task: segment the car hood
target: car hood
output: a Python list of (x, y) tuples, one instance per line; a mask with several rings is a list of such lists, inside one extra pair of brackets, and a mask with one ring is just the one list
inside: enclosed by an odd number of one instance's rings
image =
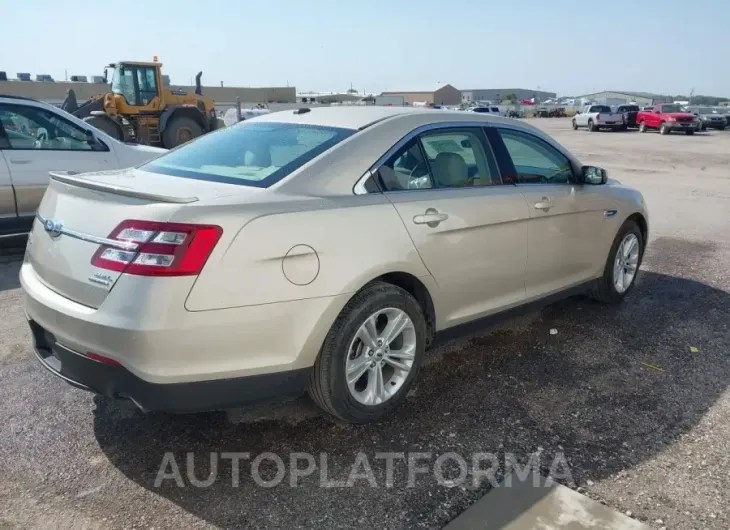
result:
[(130, 148), (134, 151), (141, 153), (148, 153), (152, 155), (160, 155), (168, 151), (163, 148), (154, 147), (152, 146), (133, 144), (124, 144), (129, 148)]

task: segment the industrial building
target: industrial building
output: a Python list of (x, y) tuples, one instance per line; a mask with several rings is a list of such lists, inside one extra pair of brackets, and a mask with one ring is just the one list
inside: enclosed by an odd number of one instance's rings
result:
[[(4, 81), (0, 81), (0, 94), (24, 96), (55, 104), (64, 101), (68, 89), (73, 89), (79, 101), (83, 101), (94, 95), (109, 91), (109, 85), (101, 83), (64, 82)], [(296, 103), (296, 87), (264, 87), (260, 88), (238, 87), (203, 87), (203, 94), (212, 98), (218, 103), (235, 103), (237, 96), (242, 102), (251, 103)], [(194, 86), (185, 86), (171, 85), (172, 90), (182, 90), (192, 93), (196, 90)]]
[(422, 102), (427, 102), (436, 105), (459, 105), (461, 102), (461, 91), (449, 84), (425, 88), (418, 90), (407, 89), (405, 90), (388, 90), (381, 93), (384, 96), (402, 96), (406, 104), (411, 104)]
[(585, 104), (595, 103), (608, 105), (635, 104), (641, 107), (646, 106), (650, 106), (660, 103), (672, 103), (673, 97), (659, 95), (645, 92), (619, 91), (603, 91), (596, 93), (588, 94), (575, 97), (576, 101)]
[(550, 99), (556, 99), (557, 93), (538, 90), (515, 88), (503, 88), (501, 89), (469, 89), (461, 91), (463, 103), (467, 104), (472, 102), (487, 101), (494, 103), (500, 102), (510, 95), (514, 95), (518, 101), (534, 98), (536, 102), (541, 102)]

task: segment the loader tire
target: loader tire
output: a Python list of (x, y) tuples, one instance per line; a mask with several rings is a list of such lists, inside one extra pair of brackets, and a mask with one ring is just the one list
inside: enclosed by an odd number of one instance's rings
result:
[(201, 126), (193, 119), (183, 116), (173, 117), (167, 124), (162, 134), (163, 143), (164, 147), (170, 149), (203, 135), (204, 132)]

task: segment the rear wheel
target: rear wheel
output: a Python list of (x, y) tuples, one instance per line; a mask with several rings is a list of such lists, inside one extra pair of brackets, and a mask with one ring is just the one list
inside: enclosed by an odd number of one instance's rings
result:
[(590, 295), (595, 299), (603, 303), (619, 303), (633, 286), (643, 256), (644, 246), (643, 236), (636, 222), (628, 220), (620, 228), (612, 245), (604, 270), (603, 276), (597, 281)]
[(670, 130), (666, 124), (667, 123), (661, 123), (660, 128), (659, 130), (660, 134), (665, 135), (670, 133)]
[(641, 133), (645, 133), (646, 131), (646, 126), (644, 121), (641, 121), (639, 124), (639, 132)]
[(404, 401), (421, 365), (426, 341), (426, 321), (419, 303), (405, 290), (385, 282), (374, 282), (355, 295), (345, 307), (329, 331), (313, 369), (309, 385), (309, 394), (320, 407), (342, 421), (353, 423), (363, 423), (380, 419)]
[(591, 119), (588, 122), (588, 129), (590, 132), (594, 132), (598, 130), (598, 128)]
[(572, 122), (572, 127), (575, 131), (576, 129), (577, 131), (578, 127), (577, 123), (575, 119), (573, 119)]
[(98, 129), (115, 139), (120, 141), (124, 141), (124, 135), (121, 127), (110, 118), (102, 116), (89, 116), (83, 119), (84, 122)]
[(173, 117), (167, 124), (162, 134), (164, 147), (169, 149), (185, 143), (203, 135), (204, 132), (201, 126), (193, 119), (185, 116)]
[(688, 129), (684, 132), (686, 132), (686, 135), (692, 135), (696, 132), (692, 129)]

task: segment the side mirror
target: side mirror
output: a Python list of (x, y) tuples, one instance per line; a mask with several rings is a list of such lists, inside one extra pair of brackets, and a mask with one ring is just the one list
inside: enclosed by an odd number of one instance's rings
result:
[(582, 166), (582, 173), (583, 181), (585, 184), (598, 185), (605, 184), (607, 181), (607, 173), (605, 169), (593, 166)]

